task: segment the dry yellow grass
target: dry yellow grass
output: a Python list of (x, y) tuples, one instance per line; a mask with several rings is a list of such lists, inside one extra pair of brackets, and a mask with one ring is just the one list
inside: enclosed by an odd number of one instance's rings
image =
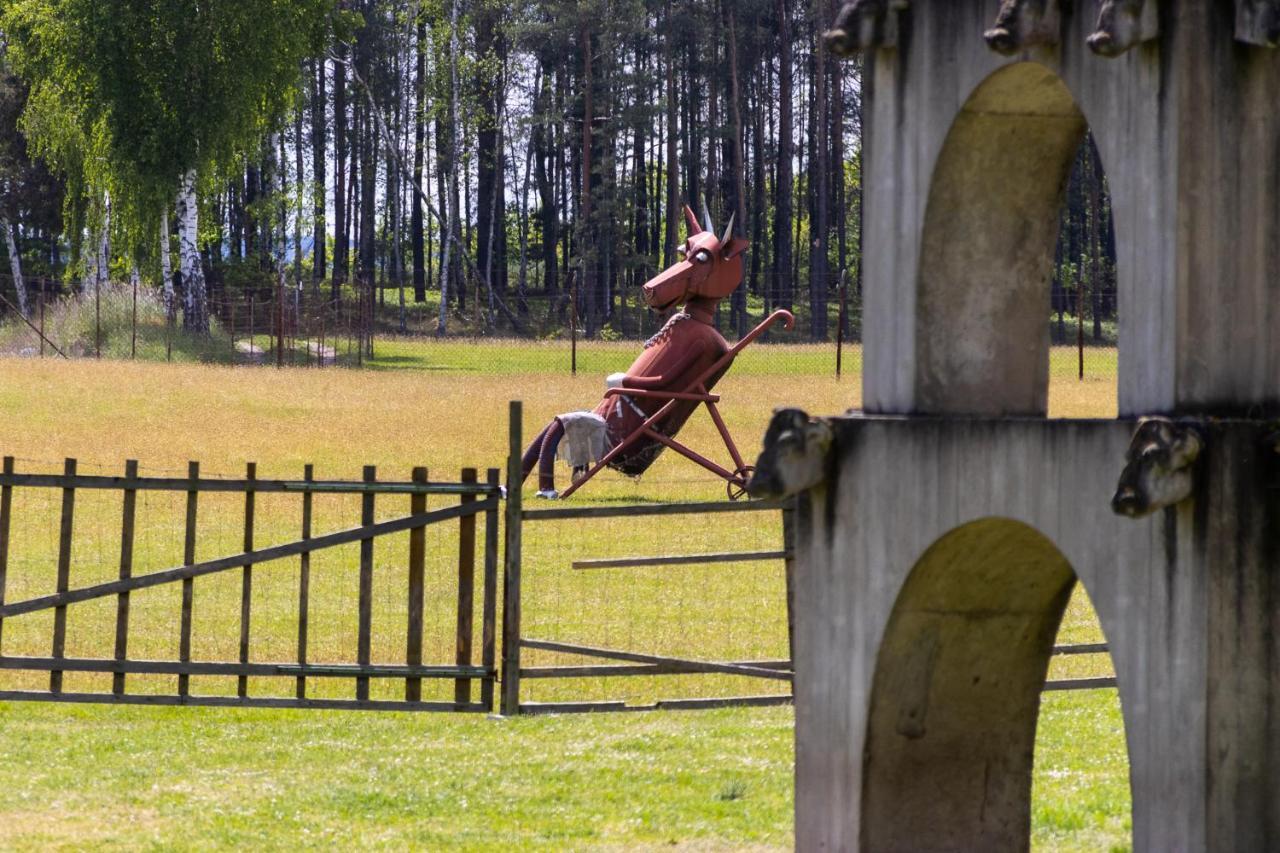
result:
[[(317, 713), (1, 707), (10, 733), (1, 750), (13, 759), (0, 802), (0, 847), (190, 845), (238, 848), (350, 843), (351, 836), (390, 846), (635, 848), (674, 840), (708, 849), (785, 848), (790, 830), (790, 715), (785, 710), (634, 717), (527, 719), (506, 722)], [(184, 473), (187, 459), (199, 459), (208, 473), (238, 477), (251, 459), (263, 477), (296, 477), (309, 461), (322, 477), (358, 477), (363, 464), (377, 464), (383, 477), (405, 478), (413, 465), (428, 465), (435, 479), (452, 479), (462, 466), (501, 467), (506, 450), (506, 400), (524, 399), (526, 437), (555, 413), (592, 404), (600, 394), (600, 376), (322, 371), (0, 359), (0, 453), (18, 456), (20, 470), (58, 470), (63, 456), (77, 456), (88, 473), (121, 473), (126, 457), (141, 460), (144, 474)], [(585, 574), (566, 568), (575, 557), (777, 546), (778, 520), (746, 513), (707, 527), (608, 522), (550, 524), (526, 535), (526, 636), (705, 657), (773, 658), (786, 655), (782, 578), (775, 564)], [(1045, 849), (1088, 849), (1124, 840), (1123, 740), (1114, 693), (1049, 698), (1037, 748), (1036, 845)], [(859, 404), (859, 377), (786, 376), (762, 369), (731, 374), (720, 386), (726, 418), (750, 460), (774, 406), (797, 405), (815, 413), (837, 413)], [(312, 660), (353, 660), (356, 549), (331, 550), (313, 562)], [(7, 600), (52, 591), (59, 495), (19, 489)], [(526, 700), (626, 699), (761, 692), (785, 687), (701, 676), (691, 679), (527, 683)], [(296, 632), (296, 560), (255, 568), (253, 660), (289, 659)], [(724, 494), (716, 480), (669, 453), (638, 483), (608, 473), (582, 494), (582, 501), (716, 499)], [(119, 495), (80, 492), (72, 585), (111, 578), (118, 554)], [(376, 552), (374, 660), (403, 660), (405, 536), (380, 540)], [(239, 572), (196, 581), (196, 658), (234, 660), (238, 633)], [(428, 536), (427, 660), (452, 659), (454, 526)], [(150, 494), (140, 498), (136, 573), (181, 563), (182, 495)], [(130, 655), (160, 658), (176, 655), (178, 589), (134, 593)], [(1077, 382), (1065, 368), (1052, 374), (1050, 410), (1054, 416), (1107, 417), (1115, 412), (1114, 378)], [(235, 496), (202, 495), (200, 559), (240, 550), (240, 502)], [(68, 655), (111, 656), (114, 600), (70, 607)], [(297, 536), (298, 497), (259, 496), (259, 546)], [(47, 655), (50, 617), (46, 614), (5, 620), (4, 653)], [(358, 500), (318, 497), (316, 532), (355, 525)], [(1072, 642), (1096, 640), (1098, 628), (1082, 593), (1072, 601), (1060, 638)], [(698, 415), (682, 435), (692, 446), (724, 459), (708, 419)], [(1076, 658), (1054, 666), (1054, 676), (1103, 673), (1108, 661)], [(173, 678), (130, 677), (130, 691), (173, 692)], [(109, 677), (67, 675), (67, 689), (109, 690)], [(254, 680), (251, 695), (288, 695), (293, 682)], [(234, 679), (192, 679), (196, 692), (229, 693)], [(48, 680), (2, 672), (0, 686), (39, 688)], [(1106, 805), (1080, 819), (1099, 778), (1106, 782)], [(350, 695), (350, 683), (313, 683), (312, 695)], [(380, 499), (379, 517), (402, 513), (406, 500)], [(375, 696), (395, 695), (400, 684), (376, 684)], [(1055, 366), (1070, 365), (1071, 352), (1054, 352)], [(549, 663), (552, 655), (529, 655), (527, 664)], [(102, 815), (126, 815), (104, 830)], [(425, 698), (451, 695), (444, 683)]]

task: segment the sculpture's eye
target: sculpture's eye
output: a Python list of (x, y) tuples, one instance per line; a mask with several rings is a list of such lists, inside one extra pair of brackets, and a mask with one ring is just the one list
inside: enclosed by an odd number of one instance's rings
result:
[(700, 249), (694, 256), (694, 260), (702, 264), (710, 263), (711, 257), (709, 251), (705, 249)]

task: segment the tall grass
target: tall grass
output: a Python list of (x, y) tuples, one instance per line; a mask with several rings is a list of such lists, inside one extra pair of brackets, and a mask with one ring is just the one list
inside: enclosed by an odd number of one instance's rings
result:
[[(20, 317), (10, 316), (0, 322), (0, 354), (24, 357), (41, 355), (56, 356), (58, 350), (72, 358), (100, 355), (104, 358), (186, 362), (231, 363), (235, 356), (230, 336), (213, 317), (209, 335), (189, 333), (183, 329), (180, 315), (171, 324), (162, 293), (148, 287), (135, 288), (125, 283), (108, 283), (97, 289), (77, 291), (46, 302), (42, 310), (38, 303), (29, 307), (32, 327)], [(41, 331), (46, 340), (42, 351)]]

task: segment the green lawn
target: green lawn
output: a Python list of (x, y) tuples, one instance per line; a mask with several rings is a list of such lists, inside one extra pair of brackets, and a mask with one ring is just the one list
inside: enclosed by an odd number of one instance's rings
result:
[[(669, 846), (786, 848), (791, 841), (791, 712), (779, 709), (505, 720), (399, 714), (89, 707), (0, 704), (0, 847), (318, 846), (620, 848)], [(482, 370), (399, 371), (289, 370), (18, 360), (0, 361), (0, 445), (25, 470), (56, 470), (62, 455), (78, 456), (84, 473), (119, 473), (126, 457), (142, 460), (144, 473), (183, 471), (186, 459), (200, 459), (208, 473), (237, 476), (253, 458), (262, 477), (298, 475), (308, 461), (321, 477), (355, 477), (366, 462), (388, 477), (407, 477), (411, 465), (428, 465), (434, 478), (451, 479), (463, 465), (502, 465), (507, 398), (525, 399), (527, 436), (554, 414), (597, 400), (603, 373), (623, 367), (635, 344), (600, 350), (575, 379), (538, 367), (542, 346), (473, 345), (456, 356), (488, 366)], [(604, 577), (567, 568), (572, 558), (652, 553), (672, 529), (605, 521), (551, 524), (526, 534), (526, 636), (713, 657), (771, 658), (787, 653), (781, 572), (772, 564), (680, 570), (633, 570)], [(1040, 849), (1104, 849), (1128, 840), (1128, 792), (1115, 692), (1047, 696), (1037, 752), (1034, 840)], [(832, 413), (858, 403), (857, 376), (788, 373), (765, 359), (739, 364), (721, 386), (725, 414), (746, 455), (752, 456), (774, 405)], [(336, 550), (313, 563), (313, 660), (352, 660), (355, 548)], [(16, 507), (8, 600), (51, 590), (58, 495), (24, 493)], [(296, 560), (255, 569), (253, 659), (287, 659), (296, 633)], [(608, 698), (646, 701), (665, 696), (766, 692), (729, 675), (612, 682), (531, 684), (526, 699)], [(112, 576), (118, 549), (119, 498), (85, 493), (78, 498), (73, 586)], [(722, 487), (668, 454), (642, 481), (602, 477), (584, 501), (716, 499)], [(196, 658), (234, 659), (237, 641), (239, 574), (196, 582)], [(377, 545), (374, 660), (403, 659), (404, 538)], [(180, 563), (182, 496), (153, 494), (139, 501), (138, 573)], [(429, 537), (428, 659), (451, 655), (453, 531)], [(176, 590), (157, 589), (134, 595), (132, 653), (144, 658), (175, 653)], [(72, 606), (68, 654), (109, 656), (115, 602)], [(699, 549), (777, 547), (778, 522), (747, 513), (699, 533)], [(201, 559), (239, 550), (239, 502), (212, 498), (201, 506)], [(1054, 376), (1055, 413), (1107, 415), (1114, 406), (1114, 377), (1079, 383)], [(299, 499), (261, 496), (257, 541), (264, 545), (296, 536)], [(5, 653), (47, 654), (48, 618), (6, 619)], [(348, 498), (317, 499), (317, 534), (358, 520), (358, 503)], [(1098, 637), (1088, 602), (1078, 595), (1064, 624), (1063, 639), (1086, 641)], [(715, 432), (697, 418), (682, 436), (697, 448), (716, 454)], [(1055, 666), (1055, 675), (1106, 672), (1108, 661), (1077, 658)], [(68, 676), (68, 689), (102, 689), (109, 676)], [(160, 677), (131, 677), (131, 690), (173, 690)], [(285, 693), (292, 685), (253, 680), (253, 694)], [(234, 681), (207, 678), (195, 689), (225, 694)], [(380, 518), (404, 511), (404, 498), (380, 502)], [(33, 686), (32, 676), (4, 673), (4, 685)], [(315, 686), (336, 696), (348, 683)], [(798, 347), (796, 361), (817, 357)], [(534, 664), (564, 659), (531, 655)]]

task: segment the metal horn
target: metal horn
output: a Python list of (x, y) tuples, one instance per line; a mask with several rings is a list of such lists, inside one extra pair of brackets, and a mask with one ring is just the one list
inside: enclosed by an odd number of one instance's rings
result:
[(724, 236), (721, 239), (721, 246), (727, 250), (733, 235), (736, 215), (736, 212), (730, 216)]
[(702, 204), (704, 216), (704, 231), (714, 234), (715, 230), (713, 222), (707, 205), (705, 195), (702, 198)]
[(687, 204), (683, 208), (690, 235), (695, 235), (701, 233), (702, 229), (698, 222), (696, 215)]

